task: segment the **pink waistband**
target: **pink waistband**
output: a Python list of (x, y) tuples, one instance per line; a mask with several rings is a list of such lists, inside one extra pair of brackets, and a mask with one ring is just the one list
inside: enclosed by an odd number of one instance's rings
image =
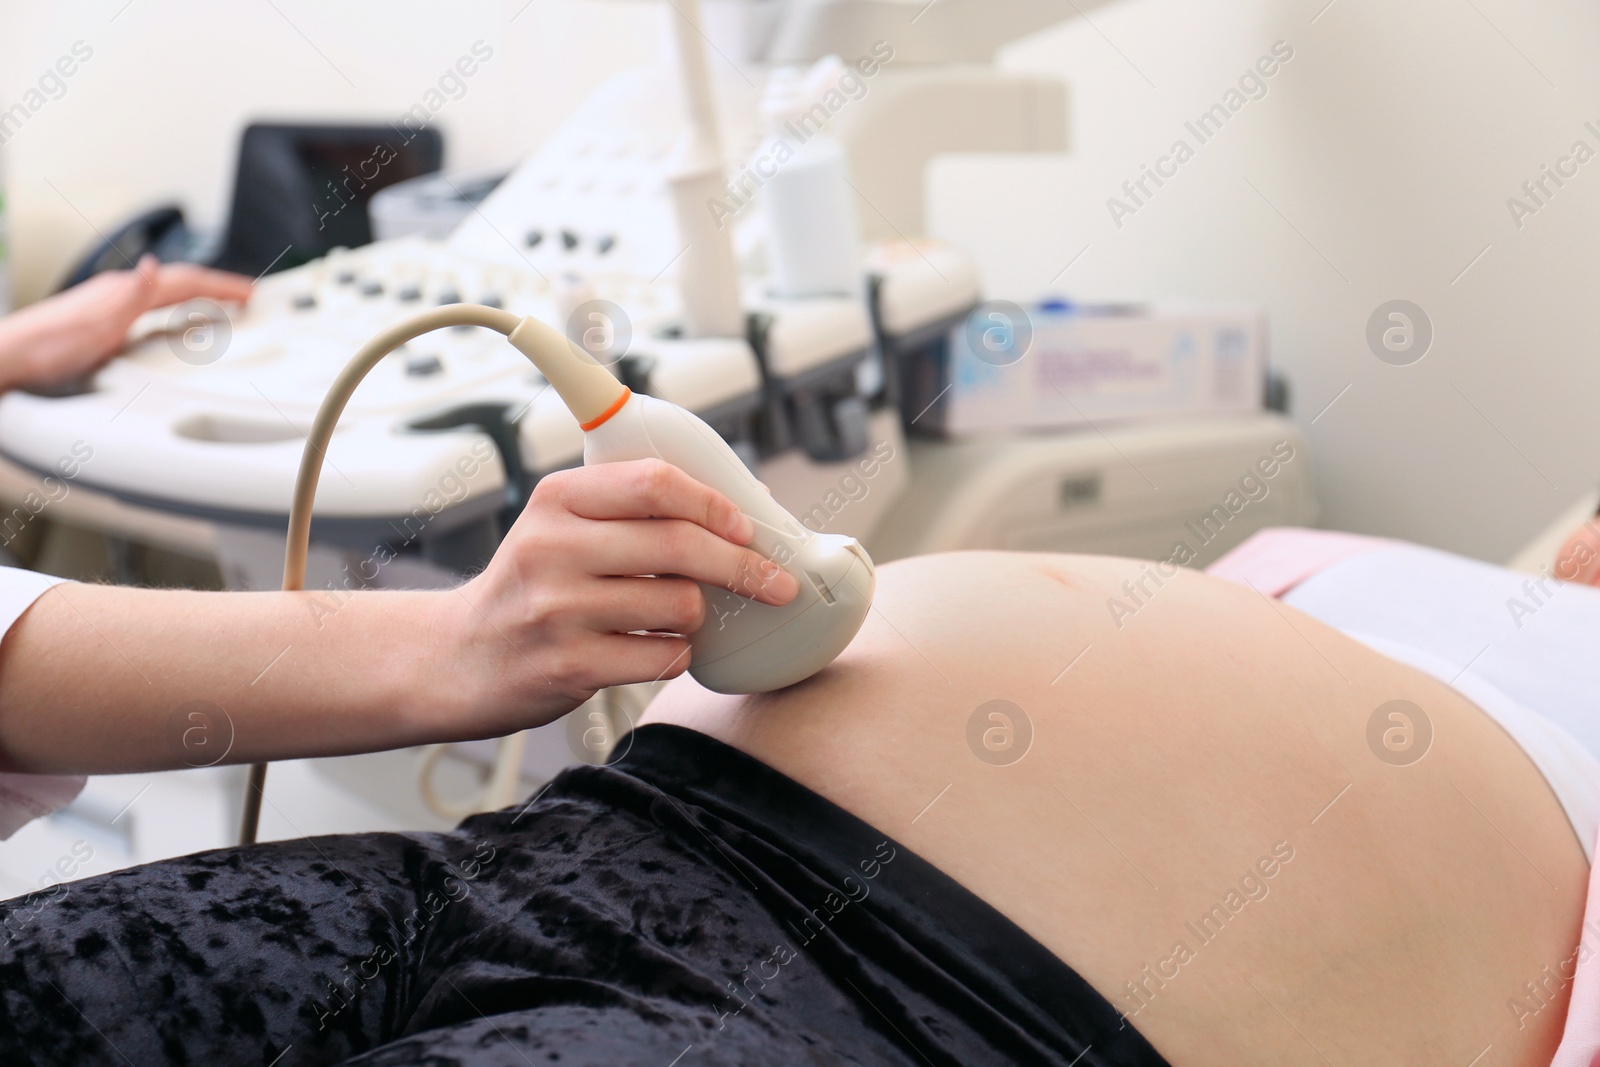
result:
[(1331, 531), (1275, 527), (1261, 530), (1208, 567), (1206, 574), (1248, 586), (1268, 596), (1279, 597), (1296, 585), (1327, 567), (1368, 552), (1401, 544), (1392, 540)]

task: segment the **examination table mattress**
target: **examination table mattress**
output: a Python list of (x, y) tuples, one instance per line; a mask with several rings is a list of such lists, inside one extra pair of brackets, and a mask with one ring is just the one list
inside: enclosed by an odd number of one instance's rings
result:
[(623, 757), (608, 767), (570, 769), (526, 806), (470, 818), (450, 834), (376, 834), (315, 838), (204, 853), (73, 883), (60, 895), (36, 894), (0, 904), (0, 920), (12, 935), (0, 943), (0, 1063), (183, 1063), (600, 1065), (633, 1064), (1048, 1064), (1125, 1067), (1165, 1062), (1082, 978), (1002, 915), (902, 846), (806, 788), (718, 741), (672, 725), (648, 725), (634, 732)]

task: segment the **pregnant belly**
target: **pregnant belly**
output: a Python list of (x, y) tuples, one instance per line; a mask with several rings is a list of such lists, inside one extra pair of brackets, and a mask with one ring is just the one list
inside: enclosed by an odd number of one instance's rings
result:
[(748, 752), (898, 839), (995, 906), (1084, 976), (1175, 1065), (1274, 1064), (1548, 1063), (1559, 1040), (1567, 990), (1545, 978), (1571, 960), (1581, 921), (1588, 866), (1560, 806), (1524, 752), (1485, 714), (1451, 689), (1251, 590), (1126, 559), (964, 552), (883, 566), (875, 609), (855, 642), (835, 664), (805, 684), (762, 697), (721, 697), (680, 678), (651, 706), (646, 718), (697, 728)]

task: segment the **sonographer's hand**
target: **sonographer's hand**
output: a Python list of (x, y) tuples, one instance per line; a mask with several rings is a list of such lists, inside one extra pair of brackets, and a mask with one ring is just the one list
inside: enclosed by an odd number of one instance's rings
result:
[(753, 527), (729, 500), (664, 462), (651, 460), (601, 465), (546, 476), (486, 570), (458, 589), (258, 592), (206, 592), (67, 583), (42, 594), (5, 634), (0, 656), (0, 771), (49, 774), (116, 773), (345, 754), (496, 737), (548, 723), (576, 707), (600, 687), (676, 676), (690, 665), (686, 634), (698, 629), (707, 615), (703, 595), (691, 579), (734, 589), (766, 604), (787, 604), (798, 592), (793, 578), (747, 547)]
[(131, 325), (143, 312), (199, 298), (238, 303), (248, 301), (253, 283), (246, 277), (189, 264), (162, 265), (152, 256), (144, 256), (133, 270), (103, 272), (71, 289), (37, 302), (0, 320), (0, 388), (50, 385), (84, 375), (99, 367), (122, 348)]
[(747, 547), (754, 533), (750, 520), (725, 497), (661, 460), (640, 460), (579, 468), (545, 476), (486, 570), (460, 589), (452, 628), (461, 647), (451, 650), (463, 669), (455, 678), (465, 683), (459, 714), (478, 719), (496, 735), (549, 722), (607, 686), (675, 677), (690, 666), (688, 636), (704, 624), (707, 605), (695, 581), (727, 588), (765, 604), (784, 605), (799, 592), (792, 576)]

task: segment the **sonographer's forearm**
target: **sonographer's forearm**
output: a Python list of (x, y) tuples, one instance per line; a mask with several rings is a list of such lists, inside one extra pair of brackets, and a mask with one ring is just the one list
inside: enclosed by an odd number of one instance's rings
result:
[(364, 592), (333, 599), (310, 593), (206, 593), (67, 584), (46, 592), (0, 641), (0, 769), (31, 773), (116, 773), (373, 751), (438, 739), (441, 671), (435, 660), (446, 648), (436, 593)]

